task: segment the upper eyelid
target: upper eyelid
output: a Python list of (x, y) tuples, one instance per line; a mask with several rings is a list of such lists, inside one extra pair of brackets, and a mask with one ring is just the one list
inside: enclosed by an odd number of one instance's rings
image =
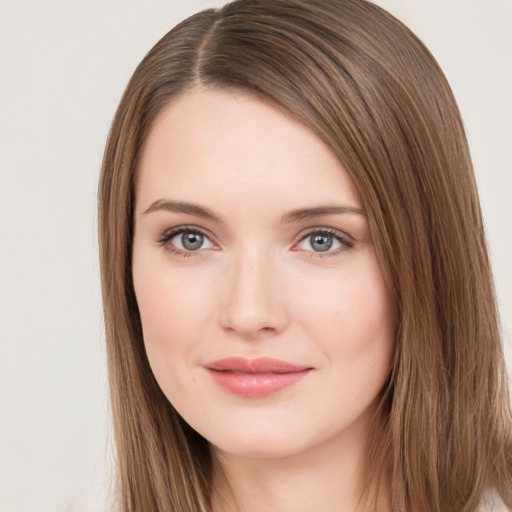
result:
[(204, 229), (197, 226), (189, 225), (176, 226), (176, 227), (165, 230), (159, 237), (160, 241), (170, 240), (170, 239), (179, 234), (186, 231), (191, 232), (195, 232), (207, 237), (210, 241), (214, 242), (214, 237), (209, 231)]
[(327, 233), (339, 238), (343, 239), (347, 239), (353, 242), (354, 240), (352, 236), (343, 231), (334, 228), (317, 226), (316, 227), (312, 227), (302, 231), (297, 237), (296, 239), (300, 241), (314, 233)]

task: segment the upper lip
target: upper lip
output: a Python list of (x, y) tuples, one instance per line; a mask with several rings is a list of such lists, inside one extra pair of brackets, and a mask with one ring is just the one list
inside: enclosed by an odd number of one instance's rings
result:
[(292, 373), (304, 371), (313, 368), (309, 366), (299, 365), (276, 359), (267, 357), (263, 357), (251, 359), (240, 357), (228, 357), (208, 363), (204, 365), (208, 369), (220, 371), (229, 371), (245, 373)]

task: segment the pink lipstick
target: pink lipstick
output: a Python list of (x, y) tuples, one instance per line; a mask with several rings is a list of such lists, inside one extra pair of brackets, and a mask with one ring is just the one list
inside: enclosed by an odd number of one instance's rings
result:
[(210, 373), (217, 384), (233, 393), (244, 397), (259, 398), (267, 396), (299, 382), (314, 368), (302, 366), (275, 359), (265, 357), (254, 359), (249, 359), (238, 357), (231, 357), (208, 363), (204, 366)]

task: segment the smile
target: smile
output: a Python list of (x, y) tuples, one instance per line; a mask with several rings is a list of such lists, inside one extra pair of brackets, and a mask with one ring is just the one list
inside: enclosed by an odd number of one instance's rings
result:
[(240, 396), (251, 398), (260, 398), (270, 395), (295, 384), (302, 380), (313, 368), (311, 367), (297, 365), (276, 359), (268, 358), (247, 359), (238, 357), (231, 357), (209, 363), (205, 366), (217, 384), (230, 392)]

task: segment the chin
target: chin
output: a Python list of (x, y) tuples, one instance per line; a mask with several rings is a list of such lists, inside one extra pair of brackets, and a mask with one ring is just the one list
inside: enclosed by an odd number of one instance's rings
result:
[(246, 421), (225, 423), (215, 426), (210, 423), (205, 429), (196, 428), (209, 442), (213, 449), (223, 454), (243, 458), (266, 459), (282, 459), (294, 456), (323, 445), (327, 448), (341, 434), (331, 426), (308, 424), (307, 419), (294, 417), (293, 423), (288, 420), (281, 422), (276, 417), (261, 421)]
[(299, 443), (295, 443), (289, 439), (282, 439), (286, 436), (268, 438), (261, 435), (251, 439), (243, 438), (239, 438), (222, 441), (218, 443), (211, 443), (212, 447), (222, 453), (241, 458), (264, 459), (272, 459), (285, 458), (301, 452), (306, 447)]

